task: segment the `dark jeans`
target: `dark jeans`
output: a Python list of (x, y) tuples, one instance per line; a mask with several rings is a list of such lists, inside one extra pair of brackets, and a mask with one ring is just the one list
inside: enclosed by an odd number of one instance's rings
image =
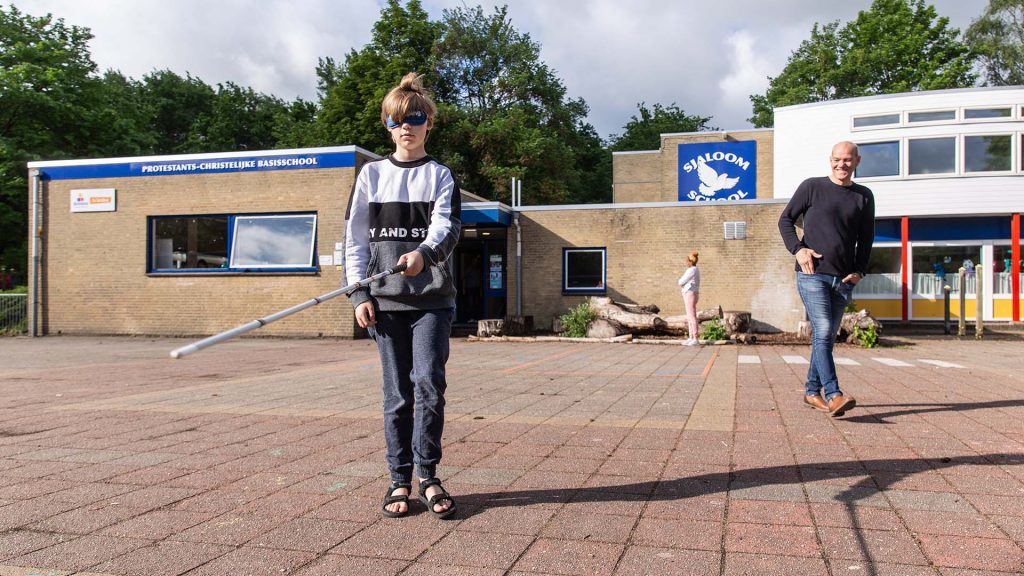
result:
[(807, 396), (822, 393), (826, 401), (842, 393), (839, 386), (833, 355), (834, 345), (846, 304), (850, 300), (854, 285), (842, 282), (839, 277), (821, 273), (807, 274), (798, 271), (797, 288), (806, 310), (807, 316), (812, 328), (812, 350), (805, 391)]
[(446, 387), (445, 366), (449, 356), (449, 341), (453, 312), (452, 308), (420, 311), (376, 312), (376, 325), (368, 330), (377, 345), (382, 363), (384, 402), (384, 425), (388, 467), (392, 482), (411, 482), (414, 464), (421, 478), (433, 478), (442, 455), (441, 442), (444, 423), (445, 391)]

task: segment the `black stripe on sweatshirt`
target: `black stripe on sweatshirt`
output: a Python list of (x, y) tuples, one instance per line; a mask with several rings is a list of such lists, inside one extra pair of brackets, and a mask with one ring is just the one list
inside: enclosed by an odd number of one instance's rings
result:
[(412, 241), (421, 242), (427, 236), (434, 204), (433, 202), (399, 202), (377, 203), (371, 202), (368, 207), (369, 213), (369, 242), (386, 241)]

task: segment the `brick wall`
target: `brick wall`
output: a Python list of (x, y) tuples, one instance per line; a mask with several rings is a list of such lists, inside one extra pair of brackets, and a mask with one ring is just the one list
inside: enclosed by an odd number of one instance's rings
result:
[[(43, 259), (41, 289), (43, 308), (39, 318), (43, 333), (101, 334), (210, 335), (267, 315), (338, 288), (343, 277), (337, 266), (325, 266), (316, 274), (250, 275), (147, 275), (147, 216), (313, 211), (318, 215), (316, 250), (319, 255), (333, 255), (336, 242), (342, 239), (345, 212), (356, 169), (338, 168), (193, 175), (50, 181), (43, 184)], [(352, 337), (357, 333), (351, 305), (341, 296), (260, 329), (259, 335)], [(71, 189), (116, 188), (117, 212), (70, 213), (69, 196)]]
[[(693, 250), (699, 251), (702, 282), (699, 308), (721, 305), (725, 309), (750, 311), (762, 329), (793, 331), (804, 313), (796, 291), (792, 257), (784, 248), (777, 229), (778, 216), (785, 204), (780, 201), (691, 203), (657, 207), (581, 209), (527, 209), (519, 215), (523, 233), (523, 314), (534, 316), (535, 326), (549, 328), (553, 319), (584, 300), (586, 296), (561, 294), (563, 247), (605, 247), (607, 251), (607, 295), (617, 301), (658, 305), (664, 317), (686, 313), (676, 281), (685, 268), (685, 257)], [(744, 240), (723, 240), (723, 222), (746, 221), (748, 237)], [(509, 310), (514, 309), (514, 268), (515, 248), (513, 240), (510, 244)]]
[(762, 200), (774, 198), (774, 132), (770, 130), (744, 130), (740, 131), (692, 133), (662, 135), (660, 150), (654, 151), (619, 153), (613, 155), (613, 203), (659, 202), (678, 202), (678, 145), (707, 142), (753, 140), (757, 142), (757, 199)]

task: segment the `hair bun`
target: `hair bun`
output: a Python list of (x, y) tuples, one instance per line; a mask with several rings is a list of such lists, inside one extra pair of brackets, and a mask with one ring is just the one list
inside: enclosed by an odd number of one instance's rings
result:
[(422, 81), (423, 75), (418, 75), (414, 72), (408, 72), (401, 80), (399, 84), (399, 89), (407, 91), (410, 91), (422, 94), (424, 90)]

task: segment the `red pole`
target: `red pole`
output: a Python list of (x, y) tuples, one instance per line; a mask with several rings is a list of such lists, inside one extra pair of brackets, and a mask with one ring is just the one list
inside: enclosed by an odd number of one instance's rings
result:
[(1012, 243), (1011, 250), (1012, 257), (1010, 270), (1011, 274), (1012, 308), (1012, 319), (1015, 323), (1020, 322), (1020, 266), (1021, 258), (1020, 213), (1016, 213), (1012, 215), (1011, 230), (1011, 239)]
[(909, 268), (908, 253), (909, 231), (909, 217), (905, 216), (901, 218), (901, 250), (902, 254), (901, 277), (902, 309), (902, 321), (906, 323), (909, 319), (909, 285), (908, 280)]

